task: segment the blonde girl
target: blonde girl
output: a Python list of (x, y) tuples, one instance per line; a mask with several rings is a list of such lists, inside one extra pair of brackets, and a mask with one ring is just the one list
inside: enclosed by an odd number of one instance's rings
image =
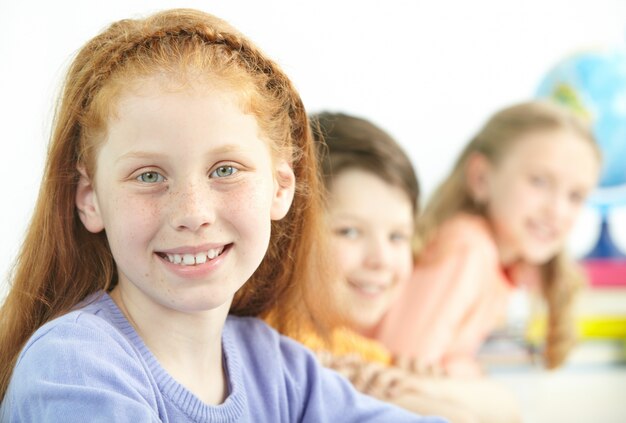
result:
[(197, 10), (162, 11), (146, 18), (115, 22), (81, 49), (71, 65), (58, 108), (39, 200), (13, 274), (11, 291), (0, 312), (0, 421), (160, 421), (164, 422), (255, 421), (424, 421), (418, 417), (355, 393), (345, 380), (321, 368), (305, 349), (268, 328), (261, 320), (239, 316), (263, 315), (270, 307), (279, 309), (282, 324), (288, 326), (292, 316), (307, 311), (307, 289), (324, 277), (323, 233), (320, 229), (320, 200), (314, 149), (303, 104), (284, 72), (245, 37), (223, 21)]
[(521, 286), (539, 292), (548, 309), (548, 325), (544, 355), (546, 367), (551, 369), (563, 364), (575, 341), (576, 334), (572, 308), (584, 278), (565, 251), (565, 241), (585, 199), (596, 183), (600, 166), (600, 152), (588, 127), (573, 114), (555, 104), (537, 101), (513, 105), (494, 114), (463, 151), (450, 174), (435, 192), (426, 207), (418, 228), (422, 243), (413, 277), (380, 325), (376, 337), (396, 355), (409, 358), (420, 369), (441, 369), (450, 376), (476, 377), (482, 373), (475, 356), (482, 341), (503, 320), (511, 292)]

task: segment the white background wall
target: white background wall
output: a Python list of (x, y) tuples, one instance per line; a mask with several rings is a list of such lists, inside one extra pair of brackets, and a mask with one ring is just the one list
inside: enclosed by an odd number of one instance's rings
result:
[(241, 0), (205, 1), (145, 0), (69, 1), (0, 0), (0, 178), (3, 198), (0, 213), (0, 298), (7, 287), (6, 274), (15, 256), (35, 202), (45, 154), (55, 95), (71, 55), (84, 43), (112, 21), (171, 7), (195, 7), (216, 14), (238, 27), (281, 64), (294, 81), (310, 111), (329, 110), (348, 112), (372, 119), (398, 139), (412, 157), (425, 192), (429, 194), (448, 169), (462, 145), (495, 109), (531, 96), (544, 73), (560, 59), (578, 50), (623, 44), (626, 37), (626, 0), (518, 0), (514, 1), (336, 0), (294, 1), (284, 0), (247, 1)]

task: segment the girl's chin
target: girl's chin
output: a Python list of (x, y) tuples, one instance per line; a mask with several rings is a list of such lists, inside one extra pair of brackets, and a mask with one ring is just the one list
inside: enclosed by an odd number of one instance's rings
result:
[(371, 332), (376, 326), (382, 318), (382, 313), (377, 313), (373, 312), (366, 315), (362, 314), (362, 310), (356, 310), (352, 312), (348, 312), (346, 317), (348, 321), (348, 325), (354, 330), (360, 333), (364, 333)]
[(558, 254), (559, 250), (557, 249), (544, 249), (543, 251), (538, 248), (528, 254), (526, 254), (525, 259), (528, 263), (536, 265), (542, 265), (546, 263)]

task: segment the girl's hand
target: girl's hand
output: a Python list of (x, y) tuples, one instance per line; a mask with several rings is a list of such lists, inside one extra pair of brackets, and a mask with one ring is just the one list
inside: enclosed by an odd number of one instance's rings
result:
[(434, 377), (442, 377), (447, 375), (445, 369), (440, 363), (427, 362), (415, 357), (399, 356), (395, 356), (393, 364), (397, 367), (417, 376)]
[(398, 385), (402, 385), (402, 380), (408, 375), (404, 370), (393, 367), (389, 367), (381, 363), (364, 361), (361, 357), (354, 355), (336, 356), (327, 352), (318, 352), (317, 357), (324, 366), (331, 368), (346, 377), (355, 387), (359, 391), (383, 400), (388, 400), (391, 398), (390, 393), (394, 391)]

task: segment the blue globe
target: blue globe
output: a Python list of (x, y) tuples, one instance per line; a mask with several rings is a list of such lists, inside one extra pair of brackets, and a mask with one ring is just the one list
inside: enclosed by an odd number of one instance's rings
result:
[(597, 206), (602, 214), (606, 214), (607, 209), (626, 203), (626, 49), (613, 49), (604, 51), (586, 51), (571, 56), (561, 61), (549, 71), (540, 83), (536, 93), (536, 97), (553, 99), (569, 107), (590, 121), (595, 136), (600, 145), (603, 155), (603, 167), (598, 188), (590, 198), (590, 204)]

